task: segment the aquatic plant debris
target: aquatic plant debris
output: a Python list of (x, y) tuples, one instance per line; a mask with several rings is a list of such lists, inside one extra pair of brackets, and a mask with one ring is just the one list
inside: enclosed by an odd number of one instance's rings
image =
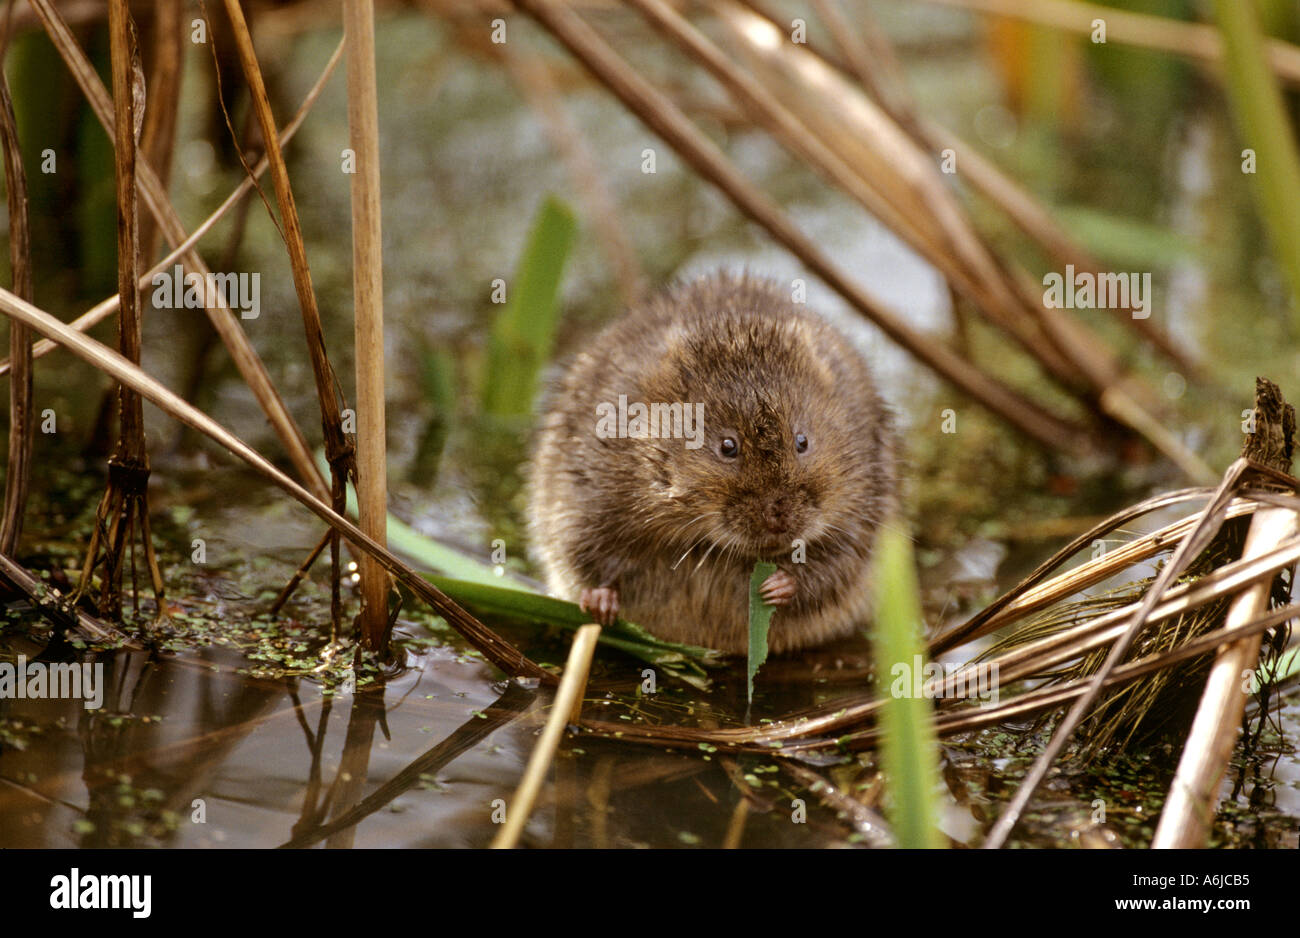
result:
[(750, 580), (749, 595), (749, 639), (747, 673), (747, 702), (752, 703), (754, 677), (768, 656), (768, 633), (771, 619), (775, 607), (764, 602), (760, 592), (762, 584), (777, 569), (775, 563), (760, 561), (755, 566)]

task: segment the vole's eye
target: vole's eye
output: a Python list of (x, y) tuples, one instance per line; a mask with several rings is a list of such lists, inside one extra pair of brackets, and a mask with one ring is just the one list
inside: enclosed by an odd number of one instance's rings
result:
[(738, 441), (730, 436), (722, 440), (719, 447), (719, 451), (721, 455), (727, 458), (735, 458), (740, 453), (740, 446)]
[(796, 452), (801, 453), (806, 452), (809, 446), (809, 441), (806, 435), (802, 433), (798, 433), (795, 437), (795, 446)]

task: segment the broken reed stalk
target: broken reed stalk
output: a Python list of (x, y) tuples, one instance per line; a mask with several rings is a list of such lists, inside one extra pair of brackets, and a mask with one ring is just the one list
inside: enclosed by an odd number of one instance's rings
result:
[(985, 839), (983, 848), (994, 849), (1002, 847), (1033, 794), (1044, 779), (1072, 733), (1088, 714), (1110, 674), (1121, 662), (1140, 631), (1147, 626), (1150, 613), (1174, 579), (1208, 544), (1222, 523), (1222, 514), (1248, 464), (1245, 459), (1238, 459), (1228, 470), (1214, 496), (1199, 516), (1196, 525), (1181, 542), (1138, 605), (1122, 635), (1113, 643), (1101, 668), (1088, 681), (1087, 688), (1056, 726), (1051, 739), (1018, 787), (1016, 792)]
[[(1169, 549), (1195, 525), (1197, 518), (1189, 517), (1170, 524), (1152, 533), (1139, 537), (1065, 572), (1038, 586), (1022, 583), (1008, 601), (986, 616), (982, 614), (974, 631), (964, 632), (966, 641), (985, 635), (1025, 615), (1046, 607)], [(1258, 508), (1259, 502), (1245, 498), (1237, 498), (1230, 502), (1224, 511), (1225, 520), (1249, 514)], [(942, 645), (944, 649), (952, 647), (951, 639), (945, 638)]]
[[(204, 308), (206, 313), (279, 438), (300, 477), (319, 497), (329, 498), (329, 490), (315, 464), (305, 438), (277, 392), (263, 364), (220, 291), (216, 291), (216, 305)], [(113, 139), (113, 107), (111, 99), (96, 71), (51, 0), (28, 0), (41, 19), (51, 40), (90, 104), (99, 122)], [(159, 225), (168, 244), (174, 248), (186, 240), (185, 230), (157, 176), (147, 162), (136, 160), (137, 183), (146, 206)], [(182, 259), (190, 272), (206, 279), (211, 273), (196, 250), (190, 249)]]
[(516, 846), (530, 815), (538, 793), (553, 759), (566, 725), (578, 718), (595, 648), (601, 629), (598, 624), (588, 624), (579, 628), (575, 634), (560, 683), (542, 733), (531, 755), (514, 798), (508, 803), (506, 820), (491, 843), (492, 849), (510, 849)]
[[(1210, 26), (1128, 11), (1109, 6), (1069, 0), (1036, 0), (1032, 4), (1019, 0), (928, 0), (939, 5), (969, 10), (973, 12), (1022, 20), (1060, 30), (1089, 36), (1094, 30), (1093, 22), (1098, 19), (1105, 21), (1107, 41), (1173, 53), (1218, 66), (1225, 60), (1224, 44), (1217, 30)], [(1279, 79), (1294, 87), (1300, 87), (1300, 47), (1277, 39), (1270, 39), (1265, 46), (1264, 57)]]
[[(1219, 784), (1230, 760), (1244, 712), (1250, 675), (1258, 669), (1262, 636), (1257, 634), (1237, 640), (1220, 648), (1206, 680), (1201, 701), (1164, 806), (1152, 845), (1156, 848), (1192, 848), (1204, 846), (1217, 801)], [(1257, 378), (1254, 432), (1249, 436), (1242, 454), (1284, 473), (1291, 471), (1296, 428), (1295, 408), (1285, 402), (1276, 384)], [(1242, 552), (1243, 561), (1260, 556), (1300, 533), (1300, 511), (1293, 507), (1268, 507), (1253, 515)], [(1225, 621), (1230, 626), (1257, 618), (1268, 608), (1273, 580), (1270, 576), (1255, 583), (1234, 597)]]
[[(966, 622), (935, 637), (930, 643), (929, 652), (934, 657), (998, 628), (993, 619), (1001, 616), (1014, 604), (1022, 602), (1031, 609), (1038, 607), (1025, 599), (1026, 595), (1045, 580), (1052, 571), (1091, 543), (1145, 514), (1187, 501), (1208, 497), (1213, 491), (1205, 488), (1193, 488), (1163, 494), (1145, 500), (1111, 516), (1080, 535), (1041, 564), (1019, 583)], [(1154, 541), (1155, 553), (1167, 546), (1163, 532), (1172, 532), (1191, 519), (1185, 519), (1142, 538)], [(1079, 586), (1061, 595), (1067, 595), (1094, 581), (1079, 579)], [(1081, 575), (1091, 564), (1087, 564), (1064, 575)], [(1050, 592), (1050, 587), (1044, 585), (1043, 592)]]
[[(253, 167), (251, 176), (246, 176), (211, 214), (167, 255), (143, 275), (138, 282), (138, 288), (143, 291), (151, 284), (155, 275), (168, 270), (185, 257), (212, 228), (252, 190), (269, 165), (264, 155)], [(282, 147), (286, 146), (296, 134), (327, 84), (343, 54), (344, 45), (341, 40), (328, 62), (292, 119), (281, 131), (280, 142)], [(99, 303), (70, 323), (73, 328), (85, 332), (117, 311), (121, 297), (115, 294)], [(32, 346), (32, 358), (43, 357), (58, 348), (58, 344), (47, 339), (41, 339)], [(11, 371), (11, 359), (0, 361), (0, 378)]]
[[(853, 76), (915, 142), (933, 157), (949, 149), (960, 155), (960, 178), (1001, 211), (1061, 267), (1072, 265), (1077, 271), (1101, 274), (1100, 264), (1059, 225), (1036, 197), (947, 127), (919, 115), (902, 74), (896, 74), (896, 58), (886, 36), (878, 29), (868, 9), (858, 10), (858, 24), (868, 36), (870, 49), (860, 48), (853, 29), (831, 0), (814, 0), (820, 16), (827, 22), (843, 57), (839, 59), (810, 38), (800, 46), (843, 73)], [(1148, 318), (1132, 318), (1132, 308), (1117, 303), (1109, 310), (1125, 327), (1135, 330), (1190, 378), (1204, 378), (1204, 368)], [(742, 4), (777, 27), (783, 26), (758, 0), (741, 0)]]
[[(335, 513), (345, 514), (347, 482), (357, 478), (354, 442), (344, 430), (342, 422), (346, 402), (327, 352), (299, 218), (269, 99), (249, 28), (238, 0), (224, 0), (250, 97), (264, 140), (282, 225), (281, 231), (289, 254), (293, 279), (302, 317), (320, 410), (326, 457), (330, 467), (331, 503)], [(342, 614), (340, 547), (337, 535), (331, 541), (331, 634), (337, 636)], [(373, 637), (366, 631), (367, 642)]]
[[(150, 471), (143, 421), (143, 402), (139, 394), (124, 384), (118, 384), (119, 435), (115, 451), (110, 458), (106, 489), (99, 504), (76, 594), (77, 598), (90, 591), (103, 547), (103, 565), (98, 610), (112, 619), (120, 619), (122, 612), (121, 590), (127, 551), (132, 553), (132, 595), (138, 612), (138, 595), (135, 590), (134, 541), (137, 525), (157, 605), (156, 618), (165, 619), (165, 586), (153, 547), (149, 517), (147, 485)], [(142, 318), (138, 282), (139, 244), (136, 179), (137, 152), (145, 102), (144, 78), (139, 64), (135, 28), (126, 0), (109, 0), (110, 64), (113, 90), (118, 289), (119, 296), (118, 345), (122, 357), (138, 367), (142, 351)]]
[[(343, 7), (344, 35), (347, 50), (349, 136), (356, 163), (351, 183), (355, 340), (357, 439), (357, 493), (359, 525), (375, 542), (386, 546), (387, 488), (383, 295), (383, 273), (378, 112), (374, 52), (374, 0), (345, 0)], [(367, 555), (359, 558), (362, 597), (361, 626), (365, 646), (378, 651), (387, 645), (389, 579), (381, 567)]]
[[(27, 328), (17, 323), (10, 323), (10, 356), (14, 364), (14, 373), (10, 383), (9, 434), (3, 513), (0, 523), (0, 554), (15, 555), (20, 541), (29, 485), (34, 431), (31, 334)], [(27, 186), (9, 87), (3, 71), (4, 55), (0, 53), (0, 143), (3, 153), (9, 227), (9, 253), (14, 293), (30, 302), (34, 299), (31, 258)]]
[(17, 590), (26, 595), (32, 606), (48, 617), (59, 627), (76, 632), (88, 641), (110, 643), (115, 645), (136, 648), (143, 647), (114, 626), (86, 613), (75, 604), (70, 597), (66, 597), (41, 580), (5, 553), (0, 552), (0, 576)]
[(554, 677), (493, 632), (399, 559), (303, 486), (292, 479), (237, 436), (108, 347), (0, 287), (0, 312), (52, 339), (99, 370), (135, 390), (161, 410), (219, 444), (331, 526), (359, 550), (375, 556), (402, 586), (424, 601), (481, 652), (488, 661), (510, 675), (536, 678), (545, 683), (555, 683)]
[(1054, 415), (976, 367), (937, 338), (914, 330), (903, 318), (854, 281), (811, 240), (797, 228), (779, 206), (750, 183), (725, 156), (673, 103), (644, 79), (569, 7), (538, 0), (518, 0), (517, 5), (549, 31), (641, 121), (672, 146), (687, 163), (724, 193), (745, 215), (754, 220), (859, 312), (920, 361), (1040, 444), (1060, 451), (1075, 452), (1086, 433), (1079, 425)]

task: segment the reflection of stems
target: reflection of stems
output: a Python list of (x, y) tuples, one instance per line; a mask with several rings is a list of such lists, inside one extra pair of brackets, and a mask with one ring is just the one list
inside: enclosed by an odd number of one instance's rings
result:
[(304, 832), (295, 831), (293, 838), (281, 845), (282, 849), (306, 847), (357, 824), (418, 784), (422, 775), (438, 771), (492, 733), (522, 714), (535, 697), (535, 692), (523, 688), (511, 680), (502, 696), (484, 711), (484, 718), (472, 716), (449, 736), (402, 770), (371, 794), (318, 828)]
[(321, 755), (333, 701), (332, 697), (322, 697), (323, 703), (318, 719), (317, 730), (313, 734), (308, 723), (295, 687), (288, 692), (294, 704), (294, 712), (306, 738), (311, 760), (308, 779), (303, 799), (303, 807), (298, 821), (291, 830), (295, 837), (320, 823), (328, 811), (328, 801), (318, 805), (322, 780), (321, 765)]
[[(374, 693), (356, 694), (353, 699), (343, 751), (337, 773), (326, 800), (335, 806), (334, 813), (336, 818), (350, 810), (358, 801), (368, 776), (369, 763), (376, 724), (384, 716), (383, 687)], [(330, 834), (326, 847), (351, 849), (355, 835), (353, 824), (338, 829)]]

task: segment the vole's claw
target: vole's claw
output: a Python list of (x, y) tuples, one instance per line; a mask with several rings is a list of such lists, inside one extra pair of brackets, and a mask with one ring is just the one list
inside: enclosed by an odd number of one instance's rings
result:
[(585, 588), (580, 593), (579, 605), (582, 610), (592, 616), (594, 621), (605, 627), (612, 625), (617, 618), (620, 608), (618, 590), (612, 587)]
[(797, 589), (797, 583), (793, 577), (784, 570), (778, 569), (766, 578), (760, 587), (760, 594), (766, 603), (777, 606), (787, 605), (794, 597)]

